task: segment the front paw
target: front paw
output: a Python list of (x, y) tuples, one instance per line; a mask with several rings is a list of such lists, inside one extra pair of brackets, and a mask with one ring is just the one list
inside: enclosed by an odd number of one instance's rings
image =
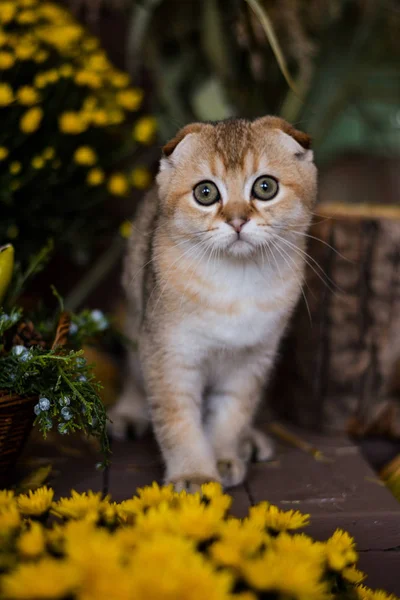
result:
[(246, 463), (242, 459), (237, 456), (232, 457), (220, 458), (217, 462), (217, 466), (221, 479), (223, 486), (228, 488), (236, 486), (242, 483), (246, 476), (247, 471), (247, 467)]
[(176, 492), (185, 491), (189, 493), (195, 493), (201, 491), (202, 484), (212, 482), (219, 482), (219, 477), (214, 475), (193, 474), (189, 474), (178, 477), (168, 479), (166, 483), (172, 483)]

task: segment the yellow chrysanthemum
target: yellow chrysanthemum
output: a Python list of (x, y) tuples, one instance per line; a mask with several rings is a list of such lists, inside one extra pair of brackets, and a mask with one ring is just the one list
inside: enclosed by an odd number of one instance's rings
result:
[(7, 34), (3, 31), (0, 31), (0, 46), (3, 46), (7, 44), (9, 39)]
[(126, 195), (129, 189), (129, 184), (127, 179), (125, 175), (121, 173), (115, 173), (109, 178), (108, 183), (108, 189), (110, 193), (117, 196), (121, 196)]
[(357, 596), (361, 600), (398, 600), (398, 598), (392, 594), (388, 594), (382, 590), (378, 590), (374, 591), (366, 586), (360, 585), (356, 587)]
[(242, 574), (251, 587), (267, 592), (275, 593), (280, 596), (292, 598), (298, 600), (327, 600), (331, 598), (328, 589), (327, 583), (322, 581), (323, 572), (320, 565), (311, 561), (301, 560), (294, 554), (287, 554), (267, 550), (263, 556), (243, 563), (241, 569)]
[(334, 533), (327, 541), (325, 545), (325, 550), (328, 564), (331, 569), (335, 571), (340, 571), (347, 566), (354, 564), (357, 560), (358, 556), (355, 547), (354, 539), (345, 531), (338, 529)]
[[(160, 487), (155, 481), (151, 486), (146, 486), (137, 490), (137, 495), (131, 499), (122, 502), (119, 506), (120, 515), (133, 516), (145, 511), (151, 507), (155, 507), (164, 502), (170, 502), (175, 496), (174, 490), (172, 485)], [(129, 225), (132, 225), (128, 222)]]
[(45, 538), (44, 531), (42, 527), (39, 523), (32, 522), (29, 530), (25, 532), (20, 536), (18, 540), (17, 545), (19, 551), (24, 557), (29, 558), (33, 558), (37, 557), (42, 554), (45, 548)]
[(33, 58), (38, 49), (36, 44), (30, 43), (19, 43), (14, 49), (15, 56), (20, 60), (24, 61)]
[(133, 131), (133, 136), (135, 140), (139, 142), (144, 144), (152, 142), (154, 138), (156, 132), (157, 126), (155, 117), (145, 116), (138, 120), (134, 126)]
[(117, 88), (124, 88), (128, 86), (130, 82), (130, 78), (128, 74), (120, 72), (114, 72), (111, 76), (110, 80), (111, 80), (112, 85), (116, 87)]
[(97, 155), (91, 147), (87, 146), (80, 146), (75, 152), (73, 157), (75, 162), (78, 164), (86, 166), (92, 166), (97, 160)]
[(117, 102), (125, 109), (131, 111), (136, 111), (140, 106), (142, 102), (143, 98), (143, 91), (138, 88), (132, 88), (130, 89), (123, 90), (117, 93), (116, 98)]
[(5, 596), (10, 599), (27, 600), (34, 598), (49, 599), (62, 598), (73, 595), (73, 593), (78, 587), (80, 579), (78, 569), (73, 565), (68, 562), (50, 558), (45, 558), (38, 562), (21, 564), (10, 574), (4, 576), (2, 582), (2, 589)]
[(137, 167), (132, 170), (131, 176), (131, 181), (133, 186), (139, 189), (145, 189), (149, 187), (152, 179), (150, 171), (145, 167)]
[(347, 581), (353, 584), (359, 584), (364, 580), (366, 579), (366, 575), (361, 571), (352, 566), (350, 567), (346, 567), (341, 573), (342, 577)]
[(13, 161), (10, 165), (9, 170), (11, 174), (15, 175), (21, 172), (22, 166), (20, 162), (18, 161)]
[(45, 62), (49, 56), (49, 54), (48, 52), (44, 50), (40, 50), (33, 57), (36, 63), (41, 64)]
[(98, 109), (93, 111), (90, 115), (90, 119), (93, 124), (100, 127), (107, 125), (109, 121), (106, 111), (103, 109)]
[(250, 519), (254, 522), (267, 529), (270, 529), (277, 532), (282, 531), (299, 529), (306, 526), (309, 522), (309, 514), (304, 515), (298, 511), (288, 510), (290, 511), (283, 511), (267, 502), (262, 502), (256, 506), (250, 508)]
[(94, 71), (99, 72), (103, 72), (110, 69), (111, 65), (105, 53), (98, 51), (90, 55), (87, 59), (87, 68)]
[(0, 535), (5, 534), (9, 532), (18, 528), (21, 524), (21, 516), (16, 505), (12, 504), (6, 506), (0, 507)]
[(129, 239), (132, 233), (133, 227), (132, 223), (130, 221), (126, 220), (127, 221), (122, 222), (119, 229), (120, 235), (125, 239)]
[(62, 132), (68, 134), (79, 134), (83, 132), (87, 129), (87, 124), (83, 118), (82, 118), (81, 114), (77, 112), (70, 111), (62, 114), (59, 119), (59, 127)]
[[(187, 540), (173, 536), (161, 534), (153, 539), (142, 541), (134, 553), (130, 567), (133, 598), (162, 598), (166, 599), (187, 598), (190, 589), (190, 600), (227, 600), (232, 598), (230, 592), (232, 585), (232, 577), (226, 572), (216, 572), (212, 566), (201, 554), (196, 552), (194, 546)], [(159, 576), (154, 578), (154, 568), (156, 564)]]
[(14, 98), (13, 91), (10, 85), (6, 83), (0, 83), (0, 107), (2, 107), (7, 106), (13, 102)]
[(52, 513), (57, 516), (72, 519), (80, 519), (86, 516), (91, 511), (98, 511), (103, 502), (101, 493), (94, 493), (91, 491), (81, 494), (72, 489), (70, 498), (62, 498), (52, 506)]
[(21, 87), (16, 93), (16, 97), (19, 103), (23, 105), (31, 105), (40, 101), (40, 97), (37, 91), (34, 87), (26, 85)]
[(98, 168), (94, 168), (89, 171), (86, 180), (89, 186), (96, 186), (101, 184), (104, 182), (105, 176), (103, 170)]
[(212, 557), (217, 564), (237, 568), (246, 560), (254, 556), (259, 552), (260, 548), (269, 544), (270, 538), (266, 533), (255, 526), (247, 519), (243, 521), (236, 519), (230, 519), (227, 521), (223, 521), (220, 525), (218, 534), (219, 538), (210, 548), (210, 553)]
[(79, 85), (87, 86), (91, 88), (96, 89), (100, 88), (102, 84), (101, 78), (95, 73), (91, 71), (86, 70), (82, 70), (77, 73), (75, 77), (75, 82)]
[(74, 70), (71, 64), (64, 64), (60, 67), (59, 72), (59, 74), (63, 77), (67, 78), (72, 76), (74, 74)]
[(14, 17), (16, 13), (17, 9), (15, 2), (1, 2), (0, 5), (0, 23), (5, 24), (6, 24), (13, 20)]
[(11, 490), (0, 490), (0, 509), (3, 507), (8, 507), (11, 505), (15, 504), (15, 495), (13, 491)]
[(32, 7), (36, 5), (37, 4), (37, 0), (19, 0), (19, 2), (21, 6), (26, 8), (28, 7)]
[(25, 25), (31, 24), (36, 22), (38, 18), (35, 11), (33, 10), (23, 10), (18, 14), (16, 19), (18, 23)]
[(20, 122), (20, 128), (24, 133), (29, 134), (33, 133), (39, 128), (41, 121), (43, 117), (43, 110), (38, 107), (33, 107), (25, 112), (23, 116), (21, 117)]
[(17, 497), (17, 505), (22, 514), (30, 516), (39, 516), (45, 513), (50, 509), (54, 495), (54, 491), (46, 486), (44, 486), (34, 491), (30, 490), (27, 494), (22, 494)]
[(32, 160), (32, 166), (34, 169), (38, 169), (38, 170), (43, 168), (45, 164), (45, 161), (43, 157), (39, 156), (35, 156)]
[(0, 146), (0, 161), (6, 159), (9, 153), (8, 149), (3, 146)]
[(52, 147), (48, 147), (44, 149), (43, 154), (43, 158), (46, 160), (50, 160), (54, 158), (55, 154), (55, 149)]
[(0, 51), (0, 69), (5, 70), (9, 69), (10, 68), (14, 65), (15, 61), (15, 59), (12, 53), (6, 51), (2, 51), (1, 53)]

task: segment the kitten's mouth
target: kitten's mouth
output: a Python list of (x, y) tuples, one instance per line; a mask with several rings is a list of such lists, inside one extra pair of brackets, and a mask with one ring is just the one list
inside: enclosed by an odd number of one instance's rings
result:
[(227, 248), (230, 253), (237, 255), (241, 255), (248, 254), (254, 250), (253, 244), (245, 239), (239, 234), (236, 239), (231, 242)]

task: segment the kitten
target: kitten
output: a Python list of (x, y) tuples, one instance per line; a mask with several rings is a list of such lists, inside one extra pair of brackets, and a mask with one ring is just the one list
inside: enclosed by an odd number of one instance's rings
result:
[(166, 481), (175, 483), (176, 489), (196, 490), (203, 481), (219, 480), (227, 487), (239, 484), (244, 480), (249, 459), (254, 449), (259, 460), (267, 460), (273, 452), (268, 437), (253, 428), (252, 423), (265, 384), (275, 361), (278, 345), (300, 293), (303, 276), (305, 237), (316, 195), (316, 170), (308, 136), (277, 117), (265, 117), (253, 121), (235, 119), (209, 124), (196, 123), (186, 126), (164, 148), (155, 187), (144, 200), (135, 221), (125, 265), (124, 284), (129, 304), (128, 335), (138, 340), (139, 351), (129, 356), (129, 373), (122, 396), (110, 415), (114, 435), (122, 436), (128, 423), (134, 423), (139, 430), (144, 428), (150, 415), (166, 466)]

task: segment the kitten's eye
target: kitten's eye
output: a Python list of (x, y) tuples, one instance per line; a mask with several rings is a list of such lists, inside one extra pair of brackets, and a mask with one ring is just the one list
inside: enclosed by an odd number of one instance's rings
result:
[(219, 191), (217, 187), (213, 182), (209, 181), (203, 181), (196, 185), (193, 190), (194, 198), (199, 204), (208, 206), (213, 204), (220, 200), (220, 195)]
[(252, 190), (252, 196), (260, 200), (266, 201), (270, 200), (276, 196), (279, 190), (279, 186), (277, 180), (270, 176), (265, 176), (263, 175), (256, 179), (253, 185)]

